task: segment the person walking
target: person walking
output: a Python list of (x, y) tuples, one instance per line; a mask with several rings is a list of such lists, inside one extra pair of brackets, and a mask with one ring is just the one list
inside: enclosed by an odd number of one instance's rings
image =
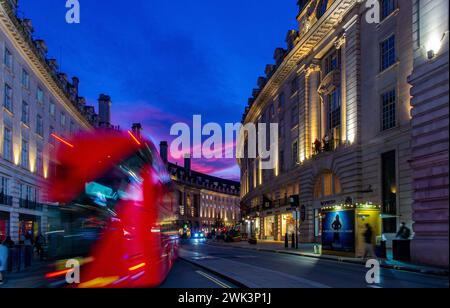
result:
[(35, 240), (35, 248), (38, 255), (41, 261), (43, 260), (43, 248), (45, 245), (45, 237), (40, 233), (39, 233)]
[(373, 239), (373, 231), (371, 226), (369, 225), (371, 224), (366, 224), (366, 229), (364, 233), (363, 233), (365, 245), (365, 250), (364, 257), (365, 259), (369, 257), (374, 258), (372, 257), (376, 257), (374, 250)]
[(15, 242), (11, 239), (10, 235), (9, 237), (8, 235), (3, 243), (8, 249), (8, 264), (7, 268), (8, 272), (12, 272), (13, 268), (13, 264), (14, 254)]
[(0, 243), (0, 285), (3, 285), (4, 283), (4, 271), (5, 273), (7, 269), (8, 259), (8, 248), (5, 244), (4, 242), (2, 243)]
[(27, 268), (31, 266), (31, 264), (33, 256), (33, 240), (31, 231), (25, 235), (24, 245), (25, 247), (25, 268)]

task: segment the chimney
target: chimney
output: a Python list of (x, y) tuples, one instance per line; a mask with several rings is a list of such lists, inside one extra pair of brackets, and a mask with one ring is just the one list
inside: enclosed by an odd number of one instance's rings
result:
[(164, 163), (167, 164), (168, 162), (168, 142), (166, 141), (162, 141), (160, 144), (160, 156)]
[(190, 172), (191, 170), (191, 159), (190, 154), (186, 154), (184, 158), (184, 167), (185, 171)]
[(106, 124), (110, 124), (111, 122), (111, 104), (112, 104), (110, 96), (104, 94), (100, 94), (100, 96), (98, 100), (99, 108), (99, 119), (101, 123)]
[(139, 123), (134, 123), (132, 126), (132, 131), (134, 135), (135, 136), (137, 137), (135, 138), (141, 139), (142, 137), (142, 125)]
[(72, 80), (72, 84), (75, 89), (77, 95), (78, 95), (79, 89), (79, 78), (77, 77), (73, 77)]

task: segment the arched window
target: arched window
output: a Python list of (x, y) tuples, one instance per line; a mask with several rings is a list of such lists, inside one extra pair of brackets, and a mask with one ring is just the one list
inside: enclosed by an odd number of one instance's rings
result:
[(318, 177), (314, 186), (314, 198), (319, 199), (336, 195), (340, 194), (342, 192), (341, 185), (339, 178), (330, 171), (324, 172)]
[(328, 6), (328, 0), (320, 0), (320, 1), (317, 7), (316, 13), (317, 19), (319, 19), (324, 15), (327, 10)]

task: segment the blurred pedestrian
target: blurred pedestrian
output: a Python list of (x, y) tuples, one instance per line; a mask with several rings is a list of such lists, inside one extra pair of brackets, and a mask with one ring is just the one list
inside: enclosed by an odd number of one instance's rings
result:
[(26, 233), (24, 242), (25, 250), (25, 268), (27, 268), (31, 266), (31, 263), (33, 255), (33, 241), (32, 237), (31, 232), (27, 232), (29, 233)]
[(4, 273), (7, 269), (8, 255), (8, 248), (5, 244), (4, 242), (2, 243), (0, 243), (0, 285), (3, 285), (4, 283)]
[(366, 224), (366, 229), (364, 233), (363, 233), (365, 244), (365, 250), (364, 257), (365, 259), (369, 257), (374, 258), (372, 257), (376, 257), (376, 256), (374, 252), (373, 237), (373, 232), (372, 228), (370, 224)]
[(403, 240), (409, 240), (411, 236), (411, 231), (406, 225), (403, 221), (398, 232), (396, 236), (398, 238), (399, 238)]
[(10, 236), (7, 236), (5, 241), (3, 243), (8, 249), (8, 272), (12, 272), (13, 268), (13, 264), (14, 254), (15, 243), (11, 238)]
[(45, 245), (45, 237), (40, 233), (39, 233), (35, 240), (35, 245), (36, 251), (41, 261), (43, 260), (43, 248)]
[(320, 154), (321, 150), (321, 146), (322, 146), (321, 142), (316, 138), (314, 144), (315, 154)]

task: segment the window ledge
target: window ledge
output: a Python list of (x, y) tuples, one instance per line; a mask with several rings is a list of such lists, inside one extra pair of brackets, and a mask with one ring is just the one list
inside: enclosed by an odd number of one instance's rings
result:
[(382, 71), (378, 73), (376, 77), (379, 79), (379, 78), (383, 77), (384, 74), (386, 74), (391, 71), (399, 67), (400, 62), (398, 59), (394, 64)]
[(377, 30), (378, 30), (384, 26), (384, 24), (385, 24), (395, 16), (397, 16), (399, 14), (400, 8), (396, 8), (393, 12), (382, 20), (380, 22), (377, 26)]
[(4, 111), (9, 115), (14, 118), (14, 113), (4, 106), (3, 107), (3, 111)]

